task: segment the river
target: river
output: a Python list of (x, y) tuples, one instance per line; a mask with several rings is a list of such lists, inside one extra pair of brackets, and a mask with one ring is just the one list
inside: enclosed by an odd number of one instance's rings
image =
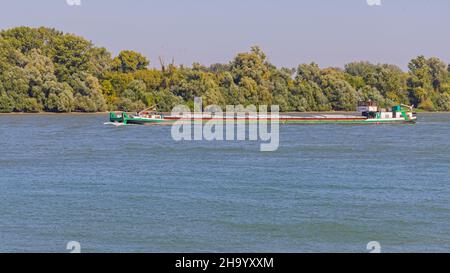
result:
[(70, 241), (80, 242), (82, 252), (368, 252), (366, 246), (369, 241), (379, 241), (383, 252), (450, 252), (450, 114), (420, 114), (417, 125), (372, 125), (366, 126), (332, 125), (305, 126), (285, 125), (280, 127), (280, 146), (276, 152), (260, 152), (259, 142), (173, 141), (169, 126), (125, 126), (119, 127), (104, 125), (108, 115), (0, 115), (0, 252), (68, 252), (65, 245)]

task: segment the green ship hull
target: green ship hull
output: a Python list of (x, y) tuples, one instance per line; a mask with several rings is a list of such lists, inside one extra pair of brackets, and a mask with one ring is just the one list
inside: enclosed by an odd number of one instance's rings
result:
[(131, 124), (139, 125), (154, 124), (164, 123), (167, 122), (162, 115), (160, 118), (151, 118), (140, 116), (136, 116), (130, 115), (124, 112), (117, 114), (111, 111), (110, 116), (110, 122), (117, 123), (121, 123), (126, 125)]

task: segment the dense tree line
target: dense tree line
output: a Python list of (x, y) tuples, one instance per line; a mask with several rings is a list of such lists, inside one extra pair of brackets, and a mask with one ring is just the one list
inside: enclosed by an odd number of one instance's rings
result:
[(186, 103), (192, 106), (194, 97), (202, 97), (206, 105), (214, 104), (222, 106), (229, 104), (280, 105), (281, 111), (309, 111), (354, 110), (356, 103), (361, 100), (374, 100), (384, 107), (399, 103), (412, 104), (421, 109), (429, 111), (450, 111), (450, 67), (438, 58), (426, 58), (420, 55), (408, 64), (409, 71), (405, 72), (395, 65), (360, 62), (349, 63), (343, 68), (321, 68), (316, 64), (303, 64), (294, 69), (278, 68), (268, 62), (265, 55), (259, 47), (253, 47), (250, 52), (238, 54), (229, 64), (215, 64), (208, 67), (195, 63), (190, 67), (161, 63), (161, 69), (149, 69), (149, 59), (134, 51), (123, 51), (115, 58), (104, 48), (96, 47), (89, 41), (74, 35), (47, 28), (36, 28), (20, 27), (0, 32), (0, 112), (70, 112), (74, 111), (91, 112), (114, 110), (134, 111), (156, 105), (160, 111), (170, 111), (175, 104)]

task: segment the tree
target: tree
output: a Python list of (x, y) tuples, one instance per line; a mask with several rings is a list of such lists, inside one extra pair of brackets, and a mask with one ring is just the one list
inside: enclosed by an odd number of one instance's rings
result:
[(112, 63), (112, 71), (120, 72), (124, 73), (133, 72), (140, 70), (143, 70), (147, 68), (150, 62), (149, 63), (148, 59), (139, 53), (135, 52), (136, 51), (124, 50), (126, 51), (121, 51), (117, 57), (115, 57)]
[(309, 111), (354, 110), (357, 100), (372, 100), (384, 107), (402, 103), (413, 104), (422, 109), (431, 111), (438, 110), (450, 111), (450, 66), (436, 57), (429, 58), (419, 56), (410, 61), (407, 73), (395, 65), (358, 62), (347, 63), (344, 68), (321, 68), (315, 63), (298, 65), (296, 69), (278, 68), (269, 62), (264, 52), (257, 46), (252, 47), (249, 52), (238, 53), (228, 64), (215, 64), (208, 66), (196, 63), (189, 67), (172, 63), (166, 66), (161, 59), (162, 69), (148, 69), (149, 60), (137, 51), (123, 50), (113, 60), (110, 52), (104, 48), (94, 46), (89, 40), (49, 28), (18, 27), (0, 32), (0, 112), (32, 112), (39, 111), (64, 112), (79, 111), (88, 112), (103, 111), (107, 109), (133, 111), (157, 104), (159, 111), (170, 111), (174, 105), (183, 103), (193, 107), (194, 97), (203, 97), (205, 104), (260, 105), (278, 104), (282, 111)]
[[(127, 89), (122, 93), (121, 97), (128, 100), (132, 102), (139, 102), (139, 105), (135, 105), (135, 107), (140, 106), (138, 107), (143, 108), (146, 106), (151, 106), (148, 104), (153, 104), (153, 98), (150, 94), (146, 93), (146, 86), (144, 82), (140, 80), (133, 80), (127, 87)], [(133, 110), (137, 110), (139, 109), (135, 109)]]
[(93, 46), (91, 42), (77, 36), (69, 34), (65, 34), (67, 35), (55, 37), (53, 41), (52, 53), (51, 55), (55, 64), (55, 73), (60, 81), (68, 81), (74, 74), (82, 72), (88, 72), (92, 68), (91, 66), (92, 50)]
[(176, 96), (167, 89), (166, 89), (159, 91), (156, 95), (156, 102), (157, 106), (160, 111), (165, 111), (170, 112), (174, 107), (178, 105), (183, 104), (183, 102), (182, 98)]
[(349, 83), (344, 80), (340, 79), (333, 75), (328, 74), (324, 76), (322, 82), (322, 86), (324, 93), (328, 99), (331, 105), (334, 110), (344, 110), (349, 111), (354, 110), (356, 105), (358, 101), (358, 95), (356, 91)]
[(164, 74), (160, 71), (155, 69), (150, 69), (148, 70), (139, 70), (133, 73), (133, 77), (138, 80), (140, 80), (145, 83), (145, 84), (147, 88), (147, 92), (154, 92), (158, 90), (161, 86), (163, 81)]
[(0, 81), (3, 83), (3, 87), (7, 96), (13, 101), (13, 111), (21, 112), (25, 111), (30, 108), (32, 108), (33, 104), (31, 101), (28, 101), (29, 95), (29, 79), (27, 76), (25, 69), (18, 67), (13, 67), (7, 71), (3, 71), (2, 76)]
[(44, 36), (45, 28), (36, 29), (28, 27), (18, 27), (12, 29), (6, 30), (1, 32), (1, 36), (6, 40), (10, 42), (13, 47), (22, 53), (25, 54), (34, 49), (40, 49), (44, 48), (45, 41)]
[(203, 97), (203, 101), (205, 104), (206, 105), (212, 105), (225, 106), (225, 99), (220, 89), (221, 88), (215, 87), (213, 88), (211, 88), (206, 91)]
[(360, 90), (360, 95), (359, 100), (362, 101), (371, 101), (375, 102), (379, 105), (385, 105), (385, 99), (378, 90), (378, 89), (368, 86), (366, 86), (361, 89)]
[(429, 68), (429, 72), (431, 79), (431, 84), (436, 91), (442, 92), (447, 83), (450, 78), (450, 76), (447, 69), (447, 64), (442, 61), (438, 58), (434, 57), (427, 59), (427, 64)]
[(266, 56), (258, 46), (251, 47), (251, 53), (241, 53), (236, 56), (234, 60), (230, 63), (231, 71), (234, 76), (236, 84), (239, 84), (244, 77), (249, 78), (256, 82), (258, 84), (263, 84), (264, 81), (268, 79), (269, 75), (269, 71), (268, 66), (266, 62)]
[(440, 110), (446, 111), (450, 111), (450, 93), (443, 93), (437, 100), (437, 105)]
[(75, 110), (85, 112), (91, 112), (104, 111), (106, 108), (106, 103), (104, 98), (102, 92), (101, 86), (97, 78), (93, 76), (83, 72), (72, 75), (69, 84), (73, 88), (75, 96)]
[(30, 51), (28, 58), (28, 62), (24, 68), (28, 78), (29, 78), (29, 88), (28, 95), (36, 100), (41, 106), (43, 109), (45, 104), (49, 93), (44, 90), (44, 86), (49, 83), (56, 83), (57, 81), (55, 74), (54, 65), (50, 58), (44, 56), (40, 50), (34, 49)]
[(322, 75), (322, 72), (318, 65), (314, 63), (310, 63), (312, 64), (303, 64), (298, 66), (297, 70), (296, 81), (298, 82), (305, 81), (314, 82), (318, 84), (320, 84)]
[(279, 106), (281, 111), (293, 111), (296, 109), (292, 105), (292, 93), (295, 88), (295, 83), (293, 79), (293, 76), (295, 72), (295, 69), (291, 69), (283, 68), (279, 70), (274, 67), (271, 68), (270, 84), (270, 88), (272, 95), (272, 103)]
[(44, 85), (44, 89), (48, 96), (46, 106), (46, 110), (52, 112), (72, 112), (75, 108), (75, 101), (73, 95), (73, 89), (66, 83), (52, 82), (48, 82)]
[(0, 92), (0, 112), (3, 113), (9, 113), (13, 111), (14, 109), (14, 102), (10, 96), (9, 96), (4, 92)]
[(103, 78), (104, 77), (106, 72), (110, 70), (112, 65), (111, 53), (108, 52), (106, 48), (100, 48), (92, 47), (88, 55), (90, 58), (88, 71), (96, 77), (99, 78), (99, 77)]
[(407, 74), (403, 72), (400, 68), (394, 65), (386, 64), (372, 64), (368, 62), (354, 62), (346, 65), (345, 67), (345, 71), (349, 76), (346, 80), (357, 90), (367, 90), (376, 89), (375, 93), (378, 92), (384, 97), (389, 97), (398, 103), (409, 103), (406, 82), (407, 78)]
[(411, 61), (408, 66), (410, 71), (409, 72), (408, 85), (411, 101), (420, 108), (431, 111), (438, 109), (440, 107), (445, 105), (446, 96), (445, 95), (448, 89), (449, 76), (448, 67), (445, 63), (438, 59), (433, 57), (428, 59), (423, 56), (419, 56)]

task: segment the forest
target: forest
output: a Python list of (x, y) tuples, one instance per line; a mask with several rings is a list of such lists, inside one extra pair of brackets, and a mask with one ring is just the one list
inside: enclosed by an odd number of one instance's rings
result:
[(192, 108), (194, 97), (202, 97), (204, 105), (279, 105), (282, 112), (300, 111), (353, 111), (358, 101), (373, 100), (384, 108), (400, 103), (412, 105), (423, 111), (450, 111), (450, 65), (436, 57), (418, 56), (409, 62), (407, 72), (393, 64), (375, 64), (364, 61), (348, 63), (342, 68), (333, 67), (321, 68), (316, 63), (302, 64), (295, 68), (278, 68), (269, 62), (260, 47), (254, 46), (247, 52), (237, 54), (229, 63), (206, 66), (196, 62), (189, 67), (157, 60), (159, 69), (150, 68), (150, 61), (140, 53), (128, 50), (121, 51), (116, 57), (102, 47), (97, 47), (90, 41), (75, 35), (44, 27), (38, 28), (18, 27), (0, 31), (0, 112), (6, 113), (13, 112), (97, 112), (113, 110), (136, 111), (156, 105), (159, 111), (169, 111), (177, 104), (187, 104)]

